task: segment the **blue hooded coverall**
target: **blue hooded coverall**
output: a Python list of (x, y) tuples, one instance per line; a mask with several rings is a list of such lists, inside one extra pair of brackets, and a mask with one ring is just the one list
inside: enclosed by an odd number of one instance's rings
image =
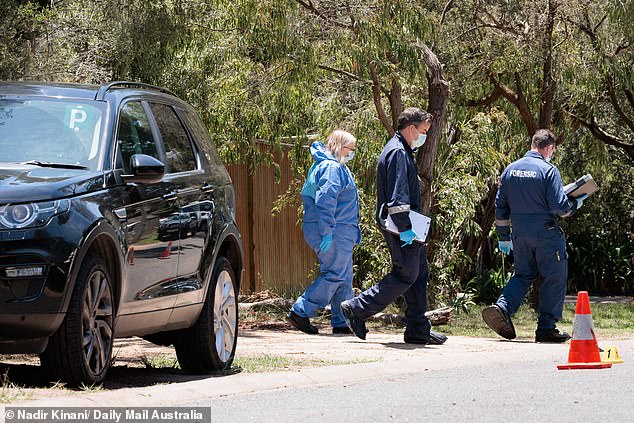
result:
[[(352, 288), (353, 268), (352, 252), (354, 245), (361, 241), (361, 232), (359, 228), (359, 208), (357, 188), (352, 175), (347, 166), (339, 163), (321, 142), (314, 142), (311, 147), (311, 153), (315, 161), (309, 172), (302, 190), (302, 198), (304, 210), (303, 231), (306, 242), (316, 252), (320, 265), (320, 274), (294, 304), (291, 310), (300, 316), (309, 318), (314, 317), (319, 309), (331, 303), (331, 326), (336, 327), (347, 327), (340, 306), (341, 302), (354, 297)], [(324, 235), (331, 235), (333, 240), (330, 248), (325, 252), (320, 251), (320, 244)]]
[[(427, 310), (427, 291), (428, 265), (425, 245), (416, 242), (403, 246), (398, 235), (381, 230), (390, 252), (393, 270), (373, 286), (349, 302), (355, 316), (362, 320), (366, 320), (371, 316), (383, 310), (402, 294), (406, 303), (406, 336), (429, 338), (431, 325), (425, 314)], [(400, 132), (396, 132), (383, 149), (378, 161), (377, 170), (377, 223), (383, 212), (389, 214), (400, 232), (406, 231), (412, 228), (409, 213), (410, 209), (421, 212), (421, 196), (417, 170), (413, 157), (413, 151)]]
[[(515, 271), (496, 303), (511, 316), (518, 310), (533, 281), (540, 275), (544, 278), (539, 295), (539, 313), (537, 329), (552, 329), (561, 318), (567, 285), (567, 258), (565, 237), (556, 220), (557, 216), (566, 217), (576, 212), (576, 202), (570, 201), (564, 192), (562, 180), (558, 168), (546, 161), (537, 151), (528, 151), (524, 157), (510, 164), (502, 174), (495, 202), (496, 211), (496, 227), (500, 241), (510, 241), (512, 236)], [(511, 235), (511, 221), (513, 230)]]

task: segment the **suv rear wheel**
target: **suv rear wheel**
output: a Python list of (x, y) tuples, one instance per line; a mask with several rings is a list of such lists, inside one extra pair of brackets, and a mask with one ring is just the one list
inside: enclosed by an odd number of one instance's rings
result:
[(190, 373), (208, 373), (212, 371), (226, 369), (230, 367), (234, 357), (238, 332), (238, 312), (236, 290), (236, 279), (229, 261), (223, 257), (219, 257), (214, 267), (206, 300), (200, 315), (195, 325), (190, 328), (179, 331), (176, 338), (175, 347), (179, 363), (183, 370)]
[(113, 341), (113, 330), (114, 314), (112, 285), (107, 268), (101, 258), (96, 256), (87, 256), (80, 268), (66, 316), (57, 332), (50, 338), (47, 348), (40, 356), (41, 363), (53, 378), (67, 381), (73, 384), (82, 384), (90, 385), (102, 382), (110, 366)]

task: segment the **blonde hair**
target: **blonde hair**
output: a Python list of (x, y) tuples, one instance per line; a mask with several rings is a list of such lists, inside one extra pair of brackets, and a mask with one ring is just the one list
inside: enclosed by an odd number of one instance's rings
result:
[(326, 149), (331, 152), (339, 163), (343, 163), (345, 158), (341, 156), (341, 151), (342, 147), (347, 147), (356, 143), (356, 139), (353, 135), (346, 131), (342, 130), (334, 130), (326, 139)]

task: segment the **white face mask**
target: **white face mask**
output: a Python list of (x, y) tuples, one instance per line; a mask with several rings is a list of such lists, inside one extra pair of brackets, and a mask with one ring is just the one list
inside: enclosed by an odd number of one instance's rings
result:
[(344, 163), (346, 163), (350, 161), (354, 156), (354, 151), (350, 151), (348, 155), (345, 157), (344, 158)]
[(418, 148), (424, 145), (426, 141), (426, 134), (420, 134), (420, 132), (416, 140), (414, 140), (412, 147), (414, 149)]

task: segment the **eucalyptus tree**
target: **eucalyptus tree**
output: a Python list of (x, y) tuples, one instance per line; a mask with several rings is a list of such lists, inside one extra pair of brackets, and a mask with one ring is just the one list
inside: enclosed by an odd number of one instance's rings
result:
[(153, 83), (159, 83), (175, 52), (183, 42), (186, 9), (177, 2), (166, 0), (147, 2), (140, 0), (99, 1), (79, 0), (51, 1), (26, 2), (22, 9), (28, 6), (36, 29), (28, 56), (29, 64), (22, 72), (22, 77), (41, 80), (90, 83), (102, 83), (115, 79), (130, 79)]
[(37, 23), (36, 19), (38, 14), (37, 5), (27, 2), (22, 2), (15, 0), (0, 0), (0, 80), (6, 80), (19, 79), (24, 76), (32, 56), (31, 52), (35, 49), (37, 36)]
[[(265, 140), (275, 146), (284, 143), (292, 144), (292, 162), (301, 174), (306, 171), (309, 157), (303, 148), (307, 137), (319, 136), (339, 127), (350, 130), (360, 139), (352, 166), (360, 189), (361, 219), (364, 236), (363, 243), (356, 250), (356, 279), (370, 285), (390, 267), (374, 222), (375, 196), (374, 188), (376, 159), (386, 140), (395, 132), (397, 117), (405, 107), (416, 106), (428, 109), (434, 116), (433, 128), (424, 147), (417, 157), (424, 209), (431, 208), (431, 187), (435, 157), (444, 124), (448, 90), (441, 64), (430, 48), (433, 36), (432, 20), (424, 3), (408, 0), (367, 1), (301, 0), (239, 0), (207, 4), (201, 2), (189, 29), (191, 35), (187, 46), (176, 60), (170, 86), (182, 86), (188, 100), (206, 111), (205, 116), (226, 159), (238, 160), (252, 167), (263, 164), (274, 164), (269, 149), (261, 150), (254, 140)], [(280, 203), (291, 203), (297, 196), (302, 180), (298, 177)]]
[[(562, 93), (567, 89), (566, 73), (570, 70), (570, 57), (578, 50), (569, 28), (568, 17), (572, 10), (568, 3), (560, 0), (515, 0), (511, 1), (493, 0), (468, 0), (461, 2), (447, 1), (441, 15), (442, 41), (452, 79), (455, 110), (472, 109), (467, 115), (489, 110), (494, 107), (508, 115), (512, 123), (511, 130), (507, 135), (514, 142), (495, 145), (506, 155), (506, 159), (496, 164), (497, 173), (524, 149), (529, 147), (529, 139), (537, 129), (559, 127), (562, 121), (560, 110), (565, 97)], [(475, 259), (486, 241), (494, 220), (494, 202), (497, 189), (497, 175), (489, 175), (487, 187), (483, 190), (475, 218), (480, 230), (463, 240), (463, 247), (468, 257)], [(564, 139), (563, 132), (559, 138)]]
[[(265, 139), (274, 143), (294, 137), (300, 142), (308, 134), (329, 130), (338, 125), (367, 132), (356, 133), (362, 138), (380, 139), (380, 144), (395, 132), (397, 117), (406, 105), (424, 107), (434, 115), (434, 124), (425, 147), (418, 157), (425, 208), (429, 209), (431, 180), (435, 154), (443, 125), (449, 89), (443, 75), (442, 66), (427, 44), (432, 35), (428, 12), (421, 3), (410, 0), (367, 1), (301, 0), (240, 0), (200, 6), (187, 53), (182, 56), (183, 69), (192, 69), (199, 79), (208, 81), (217, 90), (205, 94), (224, 100), (215, 114), (227, 126), (236, 130), (231, 135), (240, 142), (225, 145), (225, 152), (236, 158), (253, 151), (253, 139)], [(374, 109), (373, 116), (367, 114), (370, 105)], [(374, 172), (362, 168), (362, 173), (369, 175)], [(369, 118), (375, 121), (370, 124), (362, 120)]]
[[(542, 0), (534, 1), (473, 0), (461, 2), (447, 2), (443, 12), (443, 44), (449, 55), (444, 58), (452, 77), (455, 107), (462, 105), (477, 113), (495, 108), (504, 111), (523, 133), (512, 131), (508, 136), (516, 141), (498, 146), (506, 155), (507, 162), (517, 157), (522, 149), (528, 148), (528, 139), (537, 128), (552, 128), (568, 146), (556, 159), (567, 179), (577, 177), (580, 169), (595, 169), (603, 185), (602, 192), (591, 201), (571, 229), (575, 243), (589, 235), (593, 228), (606, 228), (599, 216), (609, 219), (610, 225), (622, 226), (629, 213), (622, 213), (626, 218), (617, 219), (613, 211), (632, 209), (631, 188), (623, 188), (624, 197), (603, 196), (619, 185), (623, 186), (631, 172), (620, 157), (631, 152), (632, 105), (630, 99), (632, 75), (631, 44), (633, 15), (631, 2)], [(492, 224), (496, 178), (491, 178), (488, 191), (484, 190), (476, 220), (481, 229), (481, 237), (465, 236), (463, 246), (468, 257), (480, 257)], [(607, 157), (608, 149), (590, 146), (580, 127), (585, 127), (598, 139), (613, 149), (615, 153)], [(596, 237), (615, 239), (615, 232), (597, 232)], [(461, 72), (450, 72), (454, 68), (459, 68)]]
[(617, 1), (605, 3), (585, 0), (578, 0), (579, 14), (568, 20), (576, 30), (586, 48), (580, 53), (579, 62), (590, 61), (593, 65), (590, 69), (576, 75), (578, 86), (583, 89), (571, 91), (568, 103), (568, 111), (575, 120), (589, 130), (594, 137), (607, 145), (621, 149), (634, 164), (634, 1)]

